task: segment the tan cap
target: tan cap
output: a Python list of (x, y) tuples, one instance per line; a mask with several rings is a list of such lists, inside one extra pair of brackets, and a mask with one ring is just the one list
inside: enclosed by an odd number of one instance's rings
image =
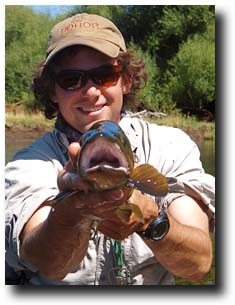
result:
[(83, 14), (78, 14), (66, 19), (61, 22), (57, 24), (52, 28), (48, 43), (47, 56), (46, 63), (48, 63), (56, 53), (69, 46), (76, 45), (83, 45), (91, 47), (113, 58), (117, 57), (120, 51), (126, 51), (125, 41), (121, 33), (115, 25), (109, 20), (103, 17), (97, 15), (82, 13)]

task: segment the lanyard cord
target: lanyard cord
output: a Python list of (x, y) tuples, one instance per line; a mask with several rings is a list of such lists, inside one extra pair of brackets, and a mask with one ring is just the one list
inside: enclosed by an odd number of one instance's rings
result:
[(114, 251), (116, 259), (116, 261), (118, 269), (117, 276), (120, 277), (125, 277), (125, 275), (123, 269), (124, 266), (123, 251), (121, 242), (113, 239), (111, 239), (113, 247), (114, 247)]
[(116, 259), (116, 263), (117, 267), (113, 269), (116, 269), (116, 278), (118, 285), (132, 285), (132, 281), (130, 272), (128, 268), (124, 262), (123, 248), (123, 244), (119, 241), (112, 239), (111, 240), (113, 246)]

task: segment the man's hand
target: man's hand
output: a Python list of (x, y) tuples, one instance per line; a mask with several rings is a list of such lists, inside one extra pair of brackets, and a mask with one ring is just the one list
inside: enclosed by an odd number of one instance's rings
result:
[[(128, 189), (117, 189), (100, 192), (93, 192), (89, 190), (89, 185), (82, 181), (82, 180), (77, 173), (76, 168), (76, 164), (80, 151), (80, 147), (79, 143), (72, 143), (69, 147), (70, 160), (58, 177), (58, 184), (61, 190), (68, 191), (81, 190), (81, 192), (76, 193), (68, 202), (68, 204), (73, 205), (75, 211), (72, 212), (75, 218), (77, 213), (81, 216), (90, 219), (100, 220), (98, 228), (102, 233), (112, 238), (120, 240), (126, 238), (131, 234), (137, 230), (144, 230), (150, 221), (156, 217), (158, 213), (158, 209), (156, 203), (151, 199), (142, 194), (136, 190), (133, 191), (131, 196), (128, 200), (132, 203), (138, 205), (144, 217), (145, 222), (144, 226), (133, 212), (128, 222), (121, 221), (116, 214), (117, 208), (127, 200), (127, 194), (131, 191)], [(66, 212), (62, 212), (61, 216), (65, 217)], [(71, 214), (69, 218), (71, 222)]]
[(144, 225), (133, 212), (128, 222), (124, 222), (119, 219), (116, 214), (110, 215), (110, 217), (105, 219), (101, 221), (98, 227), (99, 231), (100, 231), (105, 235), (117, 240), (122, 240), (128, 237), (128, 236), (136, 231), (145, 230), (150, 222), (158, 215), (158, 208), (156, 203), (150, 198), (143, 195), (140, 191), (134, 190), (131, 196), (128, 201), (137, 205), (138, 205), (143, 215), (145, 221)]

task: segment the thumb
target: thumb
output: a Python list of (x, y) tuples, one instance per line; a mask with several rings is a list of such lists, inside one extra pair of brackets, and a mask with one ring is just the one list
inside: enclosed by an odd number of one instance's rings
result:
[(80, 144), (78, 142), (74, 142), (70, 144), (68, 148), (68, 152), (70, 157), (70, 159), (66, 166), (66, 170), (70, 170), (72, 171), (76, 169), (77, 160), (79, 156), (81, 149)]

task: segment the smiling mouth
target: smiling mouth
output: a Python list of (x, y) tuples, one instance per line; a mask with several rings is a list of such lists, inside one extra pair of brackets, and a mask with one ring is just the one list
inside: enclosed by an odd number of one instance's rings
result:
[(87, 107), (79, 107), (78, 109), (83, 112), (86, 113), (95, 112), (100, 110), (105, 106), (103, 105), (99, 106)]

